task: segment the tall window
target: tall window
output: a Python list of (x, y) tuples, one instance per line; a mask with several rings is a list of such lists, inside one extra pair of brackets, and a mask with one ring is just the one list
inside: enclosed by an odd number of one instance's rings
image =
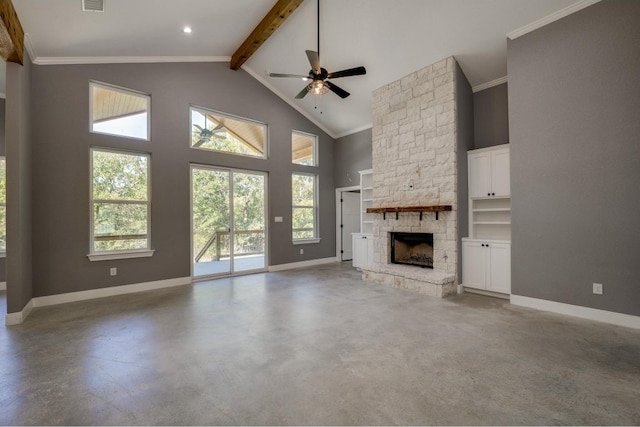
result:
[(300, 241), (312, 239), (317, 239), (317, 180), (314, 174), (292, 173), (292, 237), (294, 241)]
[(92, 213), (91, 236), (91, 254), (150, 250), (150, 204), (149, 171), (150, 155), (144, 154), (132, 153), (93, 148), (91, 152), (91, 207)]
[(292, 131), (292, 163), (309, 166), (317, 166), (317, 136), (297, 131)]
[(267, 125), (254, 121), (200, 108), (191, 107), (190, 111), (191, 123), (191, 147), (201, 149), (217, 151), (233, 154), (256, 157), (266, 158)]
[(149, 140), (150, 108), (150, 96), (139, 92), (95, 82), (90, 82), (90, 102), (91, 132), (140, 139)]
[(6, 164), (5, 157), (0, 157), (0, 254), (6, 253)]

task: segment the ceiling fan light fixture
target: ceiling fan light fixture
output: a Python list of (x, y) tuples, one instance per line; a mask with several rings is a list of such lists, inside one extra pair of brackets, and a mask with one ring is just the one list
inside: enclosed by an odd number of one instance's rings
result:
[(307, 86), (307, 89), (311, 94), (316, 95), (322, 95), (326, 94), (329, 90), (329, 87), (326, 85), (324, 81), (320, 80), (315, 80)]

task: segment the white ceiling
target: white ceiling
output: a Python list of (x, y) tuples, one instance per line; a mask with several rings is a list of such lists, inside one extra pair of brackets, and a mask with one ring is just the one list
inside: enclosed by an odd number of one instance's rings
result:
[[(473, 88), (506, 76), (506, 34), (549, 16), (595, 0), (321, 0), (321, 65), (331, 72), (362, 65), (367, 68), (367, 75), (337, 79), (332, 81), (352, 94), (344, 100), (332, 93), (320, 97), (308, 95), (302, 100), (293, 99), (305, 84), (301, 80), (268, 78), (268, 71), (306, 75), (310, 68), (304, 50), (316, 50), (316, 0), (306, 0), (243, 67), (247, 71), (334, 137), (345, 135), (369, 127), (371, 123), (371, 94), (373, 90), (448, 56), (455, 55)], [(28, 37), (27, 42), (36, 63), (71, 63), (158, 61), (227, 61), (274, 4), (276, 0), (105, 0), (106, 12), (81, 12), (81, 0), (12, 0)], [(194, 31), (188, 35), (181, 32), (184, 25), (190, 25)]]

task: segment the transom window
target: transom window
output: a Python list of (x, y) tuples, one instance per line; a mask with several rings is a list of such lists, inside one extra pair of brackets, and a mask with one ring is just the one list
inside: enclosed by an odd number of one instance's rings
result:
[(91, 188), (91, 254), (150, 250), (150, 190), (149, 181), (150, 155), (91, 148), (91, 169), (92, 173)]
[(90, 102), (91, 132), (145, 140), (149, 140), (150, 116), (150, 95), (128, 89), (90, 81)]
[(317, 182), (316, 175), (299, 173), (292, 173), (292, 239), (295, 241), (306, 241), (316, 239), (318, 235), (317, 230)]
[(309, 166), (317, 166), (317, 136), (297, 131), (292, 131), (292, 163)]
[(262, 123), (217, 112), (200, 108), (191, 107), (190, 111), (191, 147), (253, 157), (266, 158), (267, 126)]

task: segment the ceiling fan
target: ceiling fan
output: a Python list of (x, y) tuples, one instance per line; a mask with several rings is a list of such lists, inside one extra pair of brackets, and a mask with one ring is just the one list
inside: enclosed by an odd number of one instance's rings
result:
[(322, 95), (326, 93), (330, 90), (342, 98), (348, 97), (351, 94), (328, 80), (332, 79), (353, 76), (362, 75), (366, 74), (365, 66), (361, 66), (330, 73), (324, 68), (320, 66), (320, 58), (319, 54), (320, 50), (320, 0), (317, 0), (317, 51), (307, 50), (305, 52), (312, 68), (307, 76), (302, 75), (278, 73), (269, 73), (270, 77), (300, 78), (306, 81), (311, 80), (311, 83), (307, 84), (295, 97), (297, 99), (302, 99), (310, 92), (315, 95)]

